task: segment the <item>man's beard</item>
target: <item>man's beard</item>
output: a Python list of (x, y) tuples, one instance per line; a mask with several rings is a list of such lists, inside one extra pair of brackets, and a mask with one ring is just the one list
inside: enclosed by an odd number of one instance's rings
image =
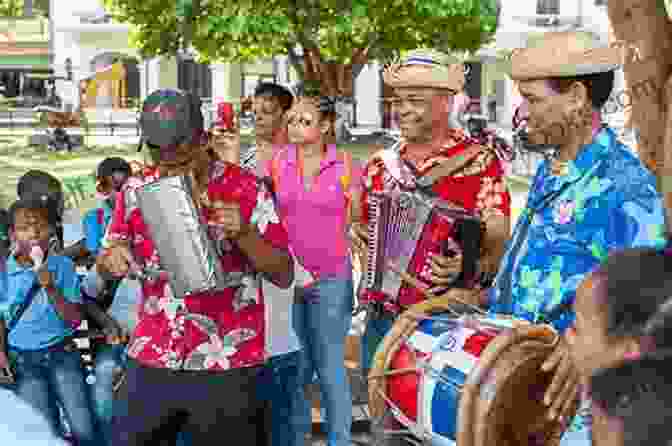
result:
[[(566, 124), (566, 119), (562, 119), (564, 121), (547, 123), (546, 125), (534, 127), (532, 132), (529, 131), (529, 120), (524, 121), (514, 134), (514, 147), (520, 151), (534, 153), (543, 155), (548, 158), (553, 158), (557, 156), (561, 145), (560, 139), (566, 138), (568, 127)], [(537, 141), (539, 139), (543, 140), (541, 142)]]
[(526, 128), (520, 128), (514, 135), (514, 148), (516, 148), (520, 151), (541, 154), (547, 157), (554, 157), (556, 156), (560, 146), (559, 144), (539, 143), (533, 143), (529, 138), (529, 134)]

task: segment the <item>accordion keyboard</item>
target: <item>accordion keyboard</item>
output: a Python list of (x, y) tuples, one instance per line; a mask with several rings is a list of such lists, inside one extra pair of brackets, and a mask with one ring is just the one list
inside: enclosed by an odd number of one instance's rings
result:
[(384, 196), (372, 193), (368, 198), (368, 219), (369, 223), (367, 228), (368, 232), (368, 249), (365, 282), (367, 288), (374, 288), (376, 281), (376, 274), (378, 259), (378, 249), (376, 249), (380, 242), (380, 233), (379, 228), (381, 223), (385, 198)]

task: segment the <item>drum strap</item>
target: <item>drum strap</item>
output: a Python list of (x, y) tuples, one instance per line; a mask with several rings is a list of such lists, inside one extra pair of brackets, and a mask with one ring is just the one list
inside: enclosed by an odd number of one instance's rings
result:
[(433, 168), (417, 179), (418, 186), (425, 188), (433, 186), (438, 181), (445, 177), (449, 177), (459, 172), (469, 165), (478, 155), (482, 153), (485, 148), (479, 145), (473, 145), (462, 152), (451, 157)]

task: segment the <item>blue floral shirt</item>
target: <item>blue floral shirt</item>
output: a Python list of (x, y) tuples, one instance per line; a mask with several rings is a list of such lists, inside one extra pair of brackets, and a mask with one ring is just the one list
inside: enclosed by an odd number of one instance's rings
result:
[[(578, 286), (586, 274), (590, 272), (614, 250), (635, 247), (661, 247), (665, 245), (665, 215), (662, 197), (657, 191), (655, 177), (627, 147), (617, 140), (614, 131), (605, 127), (595, 137), (592, 143), (582, 148), (576, 159), (568, 164), (563, 176), (551, 175), (549, 161), (543, 161), (538, 169), (529, 192), (527, 205), (516, 225), (489, 297), (491, 313), (510, 314), (536, 323), (549, 322), (562, 332), (573, 323), (574, 317), (572, 306)], [(511, 299), (507, 302), (502, 289), (507, 290), (505, 276), (511, 271)], [(553, 195), (553, 199), (539, 209), (539, 204)], [(517, 256), (513, 251), (516, 245), (520, 246)], [(529, 228), (525, 231), (526, 221), (530, 221)]]

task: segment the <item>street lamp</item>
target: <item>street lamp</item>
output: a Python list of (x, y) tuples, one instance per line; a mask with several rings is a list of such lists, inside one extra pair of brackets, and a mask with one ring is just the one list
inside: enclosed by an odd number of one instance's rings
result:
[(71, 58), (66, 58), (65, 63), (65, 67), (67, 79), (68, 81), (72, 81), (72, 62)]

